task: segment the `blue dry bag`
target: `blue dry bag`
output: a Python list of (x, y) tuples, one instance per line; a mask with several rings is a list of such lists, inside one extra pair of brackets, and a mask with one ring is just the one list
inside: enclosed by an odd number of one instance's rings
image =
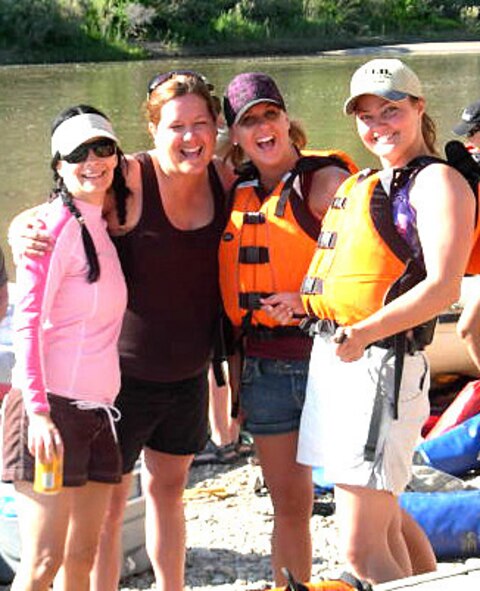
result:
[(400, 504), (423, 528), (431, 543), (437, 559), (452, 559), (474, 557), (480, 556), (480, 490), (463, 490), (461, 491), (439, 492), (428, 493), (410, 492), (400, 494)]
[(422, 442), (416, 449), (423, 462), (428, 465), (453, 475), (462, 475), (472, 469), (476, 469), (480, 467), (480, 414), (478, 414), (454, 428), (443, 434), (428, 440)]

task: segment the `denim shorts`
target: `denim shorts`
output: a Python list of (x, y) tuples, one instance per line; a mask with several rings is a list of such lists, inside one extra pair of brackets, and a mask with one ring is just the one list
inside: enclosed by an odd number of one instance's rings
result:
[(242, 377), (240, 400), (245, 429), (255, 435), (269, 435), (286, 433), (299, 430), (301, 413), (304, 404), (308, 371), (308, 360), (273, 360), (255, 357), (247, 357)]

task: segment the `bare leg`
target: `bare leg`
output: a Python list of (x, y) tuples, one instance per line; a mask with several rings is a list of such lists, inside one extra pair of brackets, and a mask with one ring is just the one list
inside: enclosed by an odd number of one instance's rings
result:
[(21, 561), (11, 588), (14, 591), (48, 591), (53, 580), (62, 562), (69, 517), (69, 491), (65, 488), (55, 495), (46, 495), (35, 493), (31, 483), (21, 481), (15, 484), (17, 495), (17, 503), (22, 550)]
[(297, 464), (296, 459), (298, 432), (287, 433), (287, 434), (263, 436), (255, 436), (255, 443), (259, 460), (271, 495), (274, 508), (274, 526), (272, 538), (272, 564), (276, 586), (286, 585), (286, 581), (281, 572), (281, 567), (287, 567), (298, 581), (309, 581), (311, 573), (312, 555), (310, 528), (310, 520), (312, 512), (313, 498), (312, 472), (310, 467)]
[(388, 492), (369, 489), (357, 486), (338, 485), (335, 490), (337, 514), (340, 536), (340, 546), (353, 572), (360, 578), (368, 580), (374, 584), (402, 578), (413, 574), (407, 547), (403, 535), (400, 509), (396, 497)]
[(422, 528), (405, 510), (401, 509), (402, 525), (402, 530), (405, 541), (407, 545), (410, 560), (412, 564), (413, 574), (417, 575), (435, 571), (437, 567), (436, 558), (429, 540)]
[(221, 446), (237, 441), (239, 433), (239, 429), (238, 420), (231, 418), (231, 401), (230, 390), (228, 386), (219, 387), (216, 382), (211, 368), (209, 374), (209, 420), (211, 431), (211, 439), (216, 445)]
[(184, 587), (185, 549), (185, 523), (183, 501), (183, 493), (187, 482), (188, 472), (193, 456), (178, 456), (155, 451), (145, 448), (145, 460), (142, 472), (143, 486), (146, 498), (146, 548), (154, 570), (156, 581), (156, 590), (161, 591), (182, 591)]
[(120, 577), (121, 567), (121, 553), (122, 531), (125, 508), (131, 485), (132, 478), (132, 474), (128, 474), (123, 476), (121, 484), (114, 486), (102, 525), (97, 553), (90, 578), (90, 587), (91, 591), (117, 591)]
[(90, 587), (89, 583), (90, 575), (94, 562), (99, 540), (100, 531), (110, 497), (114, 485), (95, 482), (89, 482), (84, 486), (67, 489), (70, 494), (70, 517), (62, 567), (55, 578), (54, 589), (64, 591), (89, 591)]

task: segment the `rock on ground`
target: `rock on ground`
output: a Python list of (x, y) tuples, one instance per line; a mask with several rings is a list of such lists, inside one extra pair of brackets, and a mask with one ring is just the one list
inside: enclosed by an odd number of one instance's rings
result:
[[(186, 591), (241, 591), (264, 589), (271, 581), (270, 554), (270, 539), (273, 522), (273, 513), (270, 497), (263, 488), (258, 495), (255, 490), (261, 482), (260, 467), (243, 460), (232, 466), (205, 465), (192, 468), (185, 503), (187, 528)], [(326, 517), (314, 514), (312, 518), (313, 550), (313, 579), (337, 575), (342, 566), (337, 559), (335, 516)], [(154, 588), (153, 576), (151, 572), (144, 575), (129, 578), (123, 582), (122, 591)], [(327, 501), (325, 508), (330, 508)]]

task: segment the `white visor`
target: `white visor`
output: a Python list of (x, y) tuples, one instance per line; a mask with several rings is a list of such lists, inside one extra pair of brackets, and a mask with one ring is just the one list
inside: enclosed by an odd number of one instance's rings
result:
[(89, 113), (83, 113), (70, 118), (61, 123), (55, 130), (51, 138), (51, 148), (52, 158), (57, 152), (62, 156), (66, 156), (82, 144), (87, 142), (96, 138), (108, 138), (118, 143), (118, 140), (109, 121), (100, 115)]

